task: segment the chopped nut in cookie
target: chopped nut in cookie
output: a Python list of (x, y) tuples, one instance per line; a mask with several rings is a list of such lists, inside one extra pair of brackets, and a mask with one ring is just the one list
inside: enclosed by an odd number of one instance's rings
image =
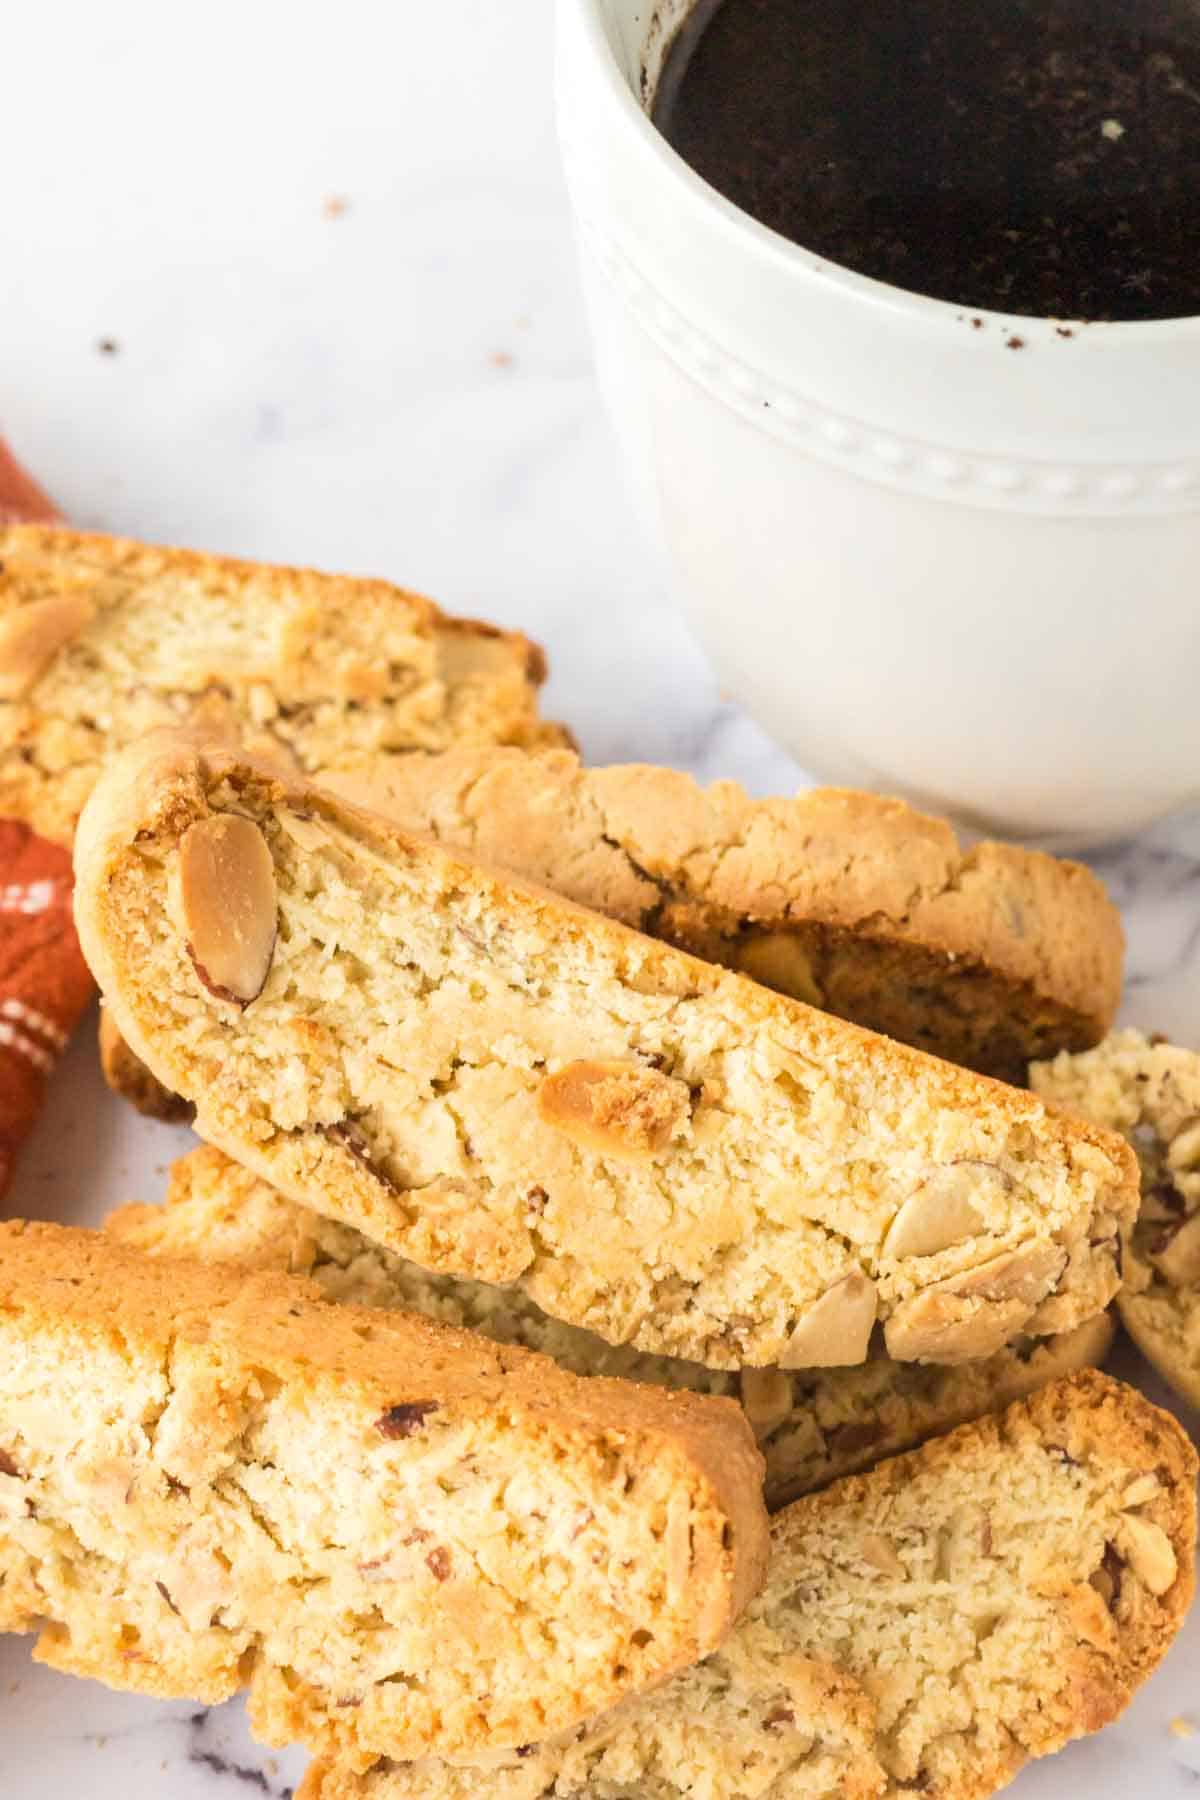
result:
[(823, 1294), (795, 1325), (779, 1364), (786, 1369), (842, 1366), (860, 1363), (865, 1360), (877, 1313), (878, 1298), (875, 1286), (861, 1271), (853, 1271)]
[(690, 1091), (685, 1083), (638, 1063), (575, 1061), (543, 1080), (538, 1099), (539, 1116), (582, 1148), (601, 1154), (633, 1158), (647, 1157), (663, 1150), (690, 1116)]
[(1067, 1262), (1067, 1254), (1057, 1243), (1034, 1243), (994, 1256), (979, 1266), (927, 1288), (899, 1305), (884, 1326), (888, 1352), (899, 1361), (961, 1362), (992, 1355), (1020, 1331), (1032, 1315), (1037, 1304), (1053, 1287)]
[(1160, 1526), (1135, 1514), (1130, 1513), (1123, 1516), (1117, 1531), (1116, 1543), (1133, 1573), (1154, 1596), (1161, 1596), (1170, 1590), (1177, 1576), (1177, 1558), (1169, 1540)]
[(0, 621), (0, 701), (18, 700), (31, 689), (46, 671), (59, 651), (85, 628), (94, 616), (95, 604), (88, 592), (81, 588), (34, 600), (6, 614)]
[(961, 1162), (932, 1170), (916, 1190), (901, 1206), (883, 1242), (883, 1255), (896, 1258), (930, 1256), (989, 1229), (988, 1201), (1003, 1200), (1012, 1187), (1012, 1180), (996, 1166), (980, 1162)]

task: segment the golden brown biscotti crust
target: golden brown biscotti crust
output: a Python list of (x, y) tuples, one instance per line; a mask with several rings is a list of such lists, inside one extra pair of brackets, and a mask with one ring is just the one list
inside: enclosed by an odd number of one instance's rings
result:
[(299, 1740), (354, 1761), (435, 1748), (459, 1754), (519, 1745), (553, 1719), (565, 1727), (688, 1664), (722, 1639), (761, 1580), (767, 1547), (760, 1458), (738, 1409), (722, 1401), (570, 1376), (546, 1358), (409, 1316), (328, 1305), (311, 1284), (272, 1273), (147, 1257), (99, 1234), (14, 1221), (0, 1227), (0, 1629), (41, 1629), (39, 1655), (59, 1668), (151, 1693), (216, 1701), (248, 1685), (253, 1725), (271, 1743)]
[(169, 1123), (189, 1123), (195, 1110), (191, 1104), (166, 1089), (134, 1054), (122, 1036), (107, 1008), (101, 1006), (97, 1031), (97, 1044), (102, 1073), (110, 1090), (129, 1102), (141, 1115)]
[(764, 1589), (720, 1652), (659, 1691), (624, 1703), (585, 1732), (465, 1769), (432, 1759), (379, 1764), (365, 1775), (326, 1760), (310, 1770), (296, 1800), (658, 1800), (703, 1794), (730, 1800), (758, 1797), (920, 1794), (930, 1800), (983, 1800), (1010, 1782), (1023, 1765), (1111, 1722), (1160, 1662), (1182, 1623), (1194, 1589), (1196, 1454), (1178, 1425), (1134, 1390), (1089, 1370), (788, 1508), (773, 1521), (771, 1570)]
[(1179, 1396), (1200, 1409), (1200, 1054), (1128, 1029), (1113, 1033), (1093, 1051), (1076, 1056), (1064, 1055), (1031, 1069), (1031, 1083), (1045, 1098), (1106, 1128), (1126, 1133), (1137, 1154), (1141, 1170), (1142, 1201), (1136, 1223), (1124, 1232), (1124, 1284), (1118, 1299), (1122, 1321), (1140, 1349)]
[(1114, 1335), (1111, 1317), (1104, 1313), (1064, 1335), (1007, 1346), (990, 1358), (953, 1367), (896, 1363), (883, 1354), (858, 1367), (801, 1371), (773, 1369), (730, 1372), (608, 1344), (594, 1334), (552, 1319), (520, 1292), (429, 1274), (366, 1239), (358, 1232), (290, 1201), (212, 1146), (202, 1146), (171, 1165), (166, 1204), (123, 1207), (106, 1221), (105, 1230), (151, 1254), (232, 1262), (251, 1269), (273, 1268), (312, 1278), (328, 1298), (363, 1306), (400, 1308), (545, 1353), (576, 1374), (610, 1376), (741, 1399), (766, 1461), (765, 1499), (772, 1512), (795, 1498), (985, 1412), (995, 1410), (1074, 1369), (1104, 1360)]
[(264, 747), (286, 763), (314, 772), (352, 767), (381, 753), (443, 749), (455, 742), (541, 743), (570, 741), (537, 718), (537, 690), (546, 673), (543, 652), (520, 635), (445, 616), (427, 600), (386, 583), (259, 564), (40, 525), (0, 525), (0, 814), (22, 818), (45, 836), (69, 845), (78, 815), (106, 755), (150, 731), (201, 718), (209, 731)]
[(1124, 943), (1120, 917), (1097, 877), (1084, 866), (1013, 846), (986, 842), (964, 851), (950, 826), (893, 799), (846, 790), (817, 789), (786, 798), (752, 800), (731, 780), (704, 788), (680, 771), (635, 764), (585, 770), (569, 751), (530, 757), (505, 749), (463, 747), (416, 765), (387, 764), (330, 780), (330, 788), (416, 833), (430, 835), (697, 954), (744, 971), (786, 993), (953, 1061), (1023, 1084), (1029, 1060), (1092, 1045), (1109, 1029), (1119, 1002)]
[[(76, 917), (85, 953), (125, 1038), (161, 1081), (197, 1105), (197, 1130), (280, 1187), (433, 1271), (521, 1285), (544, 1310), (614, 1341), (723, 1367), (861, 1362), (877, 1316), (896, 1359), (950, 1362), (987, 1356), (1017, 1335), (1064, 1332), (1103, 1309), (1116, 1286), (1116, 1231), (1136, 1202), (1135, 1164), (1125, 1142), (1053, 1114), (1032, 1096), (920, 1055), (405, 833), (326, 794), (184, 743), (137, 747), (107, 771), (83, 817), (76, 849)], [(239, 959), (226, 960), (231, 867), (218, 862), (238, 844), (237, 894), (254, 912)]]

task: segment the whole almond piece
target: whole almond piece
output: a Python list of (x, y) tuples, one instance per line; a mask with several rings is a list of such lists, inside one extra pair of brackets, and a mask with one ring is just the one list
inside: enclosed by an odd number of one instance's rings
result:
[(277, 903), (274, 864), (263, 834), (251, 820), (238, 814), (212, 814), (189, 827), (180, 844), (179, 893), (189, 952), (201, 982), (214, 996), (242, 1007), (260, 994), (271, 966), (277, 933)]
[(538, 1095), (538, 1110), (543, 1122), (557, 1129), (577, 1145), (594, 1153), (625, 1158), (646, 1158), (663, 1149), (690, 1112), (690, 1091), (685, 1083), (639, 1064), (616, 1061), (576, 1060), (544, 1079)]
[(877, 1313), (877, 1292), (873, 1283), (860, 1271), (853, 1271), (826, 1291), (798, 1321), (780, 1358), (780, 1366), (785, 1369), (847, 1366), (864, 1362)]
[(20, 698), (38, 681), (60, 649), (83, 630), (95, 614), (95, 604), (86, 592), (76, 590), (48, 596), (25, 604), (0, 618), (0, 700), (12, 701)]

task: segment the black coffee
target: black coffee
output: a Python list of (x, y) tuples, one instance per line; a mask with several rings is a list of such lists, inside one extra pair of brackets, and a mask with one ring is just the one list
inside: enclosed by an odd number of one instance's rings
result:
[(1200, 313), (1200, 0), (799, 0), (702, 0), (671, 49), (654, 112), (655, 121), (683, 157), (735, 204), (819, 256), (908, 289), (972, 307), (1062, 318), (1135, 321)]

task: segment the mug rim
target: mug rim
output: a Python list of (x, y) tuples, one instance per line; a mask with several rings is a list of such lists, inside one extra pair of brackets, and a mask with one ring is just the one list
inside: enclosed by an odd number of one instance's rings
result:
[[(1004, 312), (929, 296), (865, 275), (792, 241), (755, 218), (715, 189), (676, 151), (637, 100), (621, 70), (601, 15), (607, 0), (557, 0), (561, 11), (573, 10), (610, 97), (639, 140), (643, 152), (656, 161), (668, 179), (721, 221), (724, 228), (756, 254), (768, 256), (791, 276), (811, 284), (814, 274), (843, 292), (847, 298), (900, 317), (908, 325), (959, 325), (964, 313), (1001, 328), (1045, 331), (1055, 342), (1090, 347), (1166, 347), (1168, 343), (1200, 338), (1200, 313), (1162, 319), (1111, 321)], [(1073, 328), (1069, 340), (1060, 336), (1061, 327)]]

